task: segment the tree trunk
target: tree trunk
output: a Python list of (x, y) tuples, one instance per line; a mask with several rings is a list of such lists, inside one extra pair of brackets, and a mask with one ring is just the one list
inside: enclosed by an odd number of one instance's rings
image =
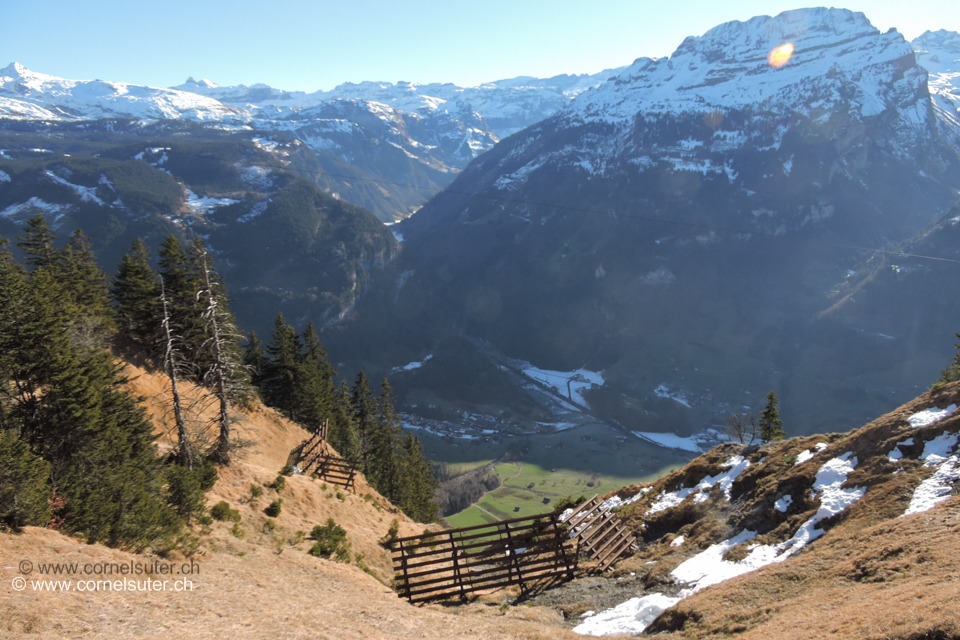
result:
[(174, 351), (172, 334), (170, 330), (168, 309), (162, 277), (160, 279), (163, 316), (162, 326), (164, 330), (166, 343), (164, 358), (165, 368), (171, 383), (174, 413), (178, 437), (178, 462), (187, 469), (192, 469), (192, 459), (177, 383), (177, 373), (173, 358)]

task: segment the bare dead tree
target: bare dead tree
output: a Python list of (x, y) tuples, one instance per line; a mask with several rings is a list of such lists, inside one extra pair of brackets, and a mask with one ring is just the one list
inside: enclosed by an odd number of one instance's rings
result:
[(173, 404), (173, 408), (178, 440), (178, 462), (187, 469), (192, 469), (192, 456), (177, 383), (177, 367), (174, 358), (176, 352), (173, 336), (170, 329), (170, 320), (167, 301), (164, 288), (163, 278), (160, 277), (162, 311), (163, 315), (162, 324), (165, 338), (164, 367), (170, 381)]
[(213, 459), (226, 466), (230, 463), (231, 443), (231, 419), (228, 399), (231, 393), (236, 370), (243, 366), (234, 356), (230, 347), (236, 344), (240, 335), (228, 312), (221, 304), (215, 292), (210, 274), (208, 253), (199, 241), (195, 246), (203, 281), (204, 289), (198, 293), (198, 298), (204, 302), (203, 322), (209, 337), (206, 343), (212, 353), (212, 365), (206, 375), (208, 386), (212, 386), (219, 406), (218, 416), (215, 421), (219, 428), (217, 443), (212, 455)]
[(741, 444), (752, 444), (757, 434), (757, 429), (755, 419), (753, 415), (738, 412), (726, 418), (726, 431), (732, 438), (736, 438)]

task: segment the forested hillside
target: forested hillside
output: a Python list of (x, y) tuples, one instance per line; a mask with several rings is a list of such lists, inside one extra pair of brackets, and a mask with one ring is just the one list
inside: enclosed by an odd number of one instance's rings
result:
[[(312, 318), (319, 326), (333, 321), (350, 309), (377, 269), (390, 262), (398, 252), (398, 244), (390, 232), (369, 212), (323, 192), (314, 181), (324, 172), (315, 154), (297, 141), (278, 142), (191, 134), (189, 143), (183, 140), (181, 127), (172, 125), (173, 132), (158, 126), (155, 140), (114, 132), (64, 131), (34, 143), (56, 148), (56, 154), (6, 149), (0, 161), (0, 235), (13, 241), (29, 217), (44, 213), (57, 233), (82, 227), (90, 238), (102, 266), (112, 271), (138, 236), (155, 252), (168, 233), (186, 244), (195, 233), (203, 236), (237, 301), (234, 305), (241, 327), (267, 332), (280, 308), (302, 328)], [(16, 139), (19, 145), (34, 145), (28, 133)]]
[[(95, 541), (128, 547), (180, 547), (191, 536), (189, 524), (206, 519), (203, 493), (213, 486), (219, 470), (230, 464), (238, 444), (230, 432), (237, 420), (236, 407), (256, 405), (259, 395), (314, 431), (326, 418), (334, 421), (336, 444), (359, 459), (373, 486), (415, 518), (429, 522), (437, 517), (433, 477), (416, 438), (401, 435), (395, 422), (389, 385), (375, 401), (362, 372), (352, 390), (334, 388), (335, 374), (311, 325), (300, 338), (279, 316), (273, 343), (264, 355), (251, 340), (244, 355), (225, 288), (199, 235), (184, 247), (172, 233), (165, 238), (158, 255), (158, 271), (152, 270), (146, 245), (137, 238), (112, 281), (100, 270), (88, 238), (78, 229), (61, 250), (43, 215), (32, 216), (16, 244), (24, 260), (16, 260), (4, 240), (0, 253), (0, 525), (13, 531), (29, 525), (50, 525)], [(137, 397), (128, 391), (117, 353), (143, 361), (165, 374), (169, 383), (164, 393), (175, 423), (175, 447), (158, 456), (153, 427)], [(180, 392), (185, 383), (208, 389), (199, 403), (217, 407), (213, 418), (198, 419), (196, 401), (188, 404)]]

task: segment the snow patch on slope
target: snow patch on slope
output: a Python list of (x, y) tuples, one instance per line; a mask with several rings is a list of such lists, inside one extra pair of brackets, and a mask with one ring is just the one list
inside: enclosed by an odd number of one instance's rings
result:
[(695, 503), (701, 503), (707, 500), (715, 485), (719, 486), (728, 501), (731, 497), (732, 482), (750, 466), (750, 462), (741, 456), (735, 456), (730, 458), (720, 466), (729, 469), (714, 476), (709, 476), (701, 480), (696, 486), (688, 488), (682, 488), (672, 492), (662, 492), (657, 496), (657, 500), (644, 514), (644, 516), (678, 506), (689, 496), (693, 494)]
[(928, 426), (941, 420), (957, 410), (958, 404), (953, 404), (944, 409), (940, 409), (932, 407), (916, 413), (908, 417), (908, 421), (911, 427), (916, 428)]
[(657, 593), (629, 600), (614, 608), (598, 613), (573, 629), (578, 633), (595, 636), (640, 633), (664, 611), (700, 590), (776, 562), (782, 562), (822, 535), (823, 531), (816, 528), (817, 524), (840, 513), (864, 496), (866, 488), (843, 489), (841, 485), (856, 466), (858, 460), (849, 452), (827, 462), (818, 470), (813, 490), (820, 495), (821, 505), (815, 515), (805, 522), (791, 539), (775, 545), (753, 545), (747, 558), (736, 562), (727, 561), (722, 558), (731, 549), (754, 538), (757, 532), (746, 530), (730, 539), (714, 545), (678, 566), (670, 575), (687, 585), (676, 598)]

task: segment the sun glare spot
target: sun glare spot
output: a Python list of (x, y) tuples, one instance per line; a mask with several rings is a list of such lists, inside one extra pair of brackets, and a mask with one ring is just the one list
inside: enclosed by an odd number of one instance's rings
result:
[(769, 65), (775, 68), (780, 68), (787, 64), (791, 58), (794, 51), (794, 45), (791, 43), (785, 43), (773, 49), (768, 56)]

